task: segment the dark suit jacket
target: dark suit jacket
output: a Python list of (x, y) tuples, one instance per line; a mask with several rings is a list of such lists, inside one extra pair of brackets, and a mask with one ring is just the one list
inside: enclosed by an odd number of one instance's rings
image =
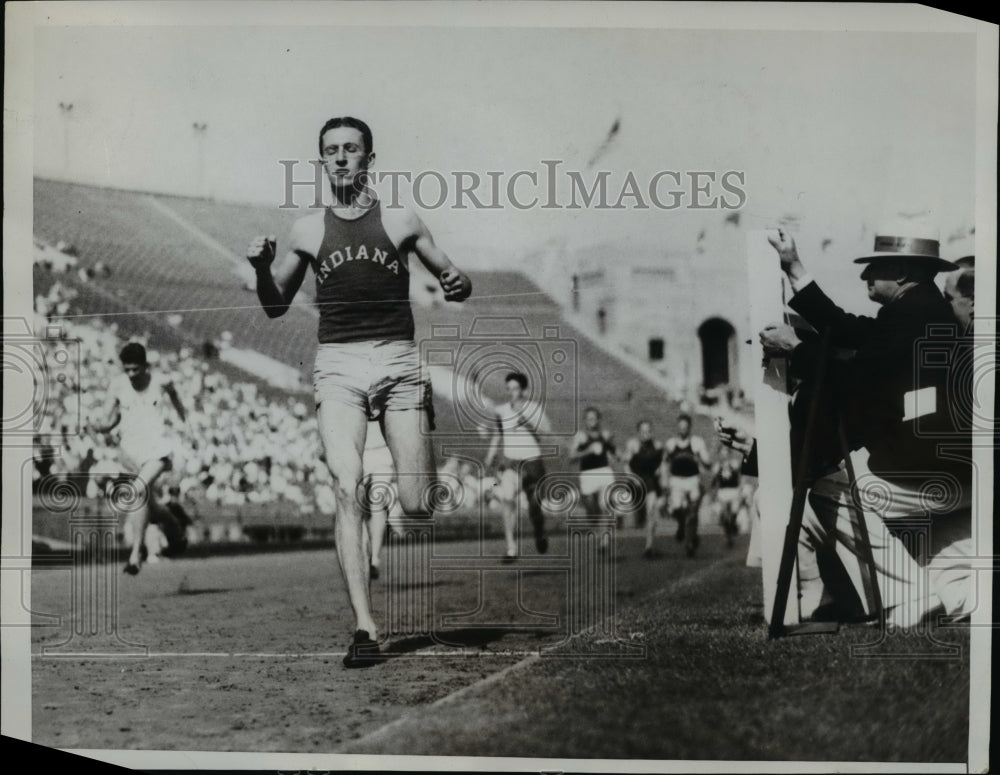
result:
[[(933, 283), (920, 284), (881, 308), (875, 318), (848, 314), (829, 299), (814, 282), (791, 297), (790, 306), (818, 330), (831, 329), (833, 347), (855, 350), (853, 357), (837, 363), (829, 378), (833, 407), (842, 414), (851, 449), (867, 448), (870, 454), (869, 465), (873, 472), (887, 479), (903, 479), (912, 486), (921, 472), (946, 471), (957, 475), (963, 483), (971, 476), (971, 462), (942, 456), (938, 451), (941, 443), (968, 448), (970, 438), (955, 422), (954, 404), (971, 399), (971, 388), (952, 378), (955, 374), (954, 364), (968, 344), (961, 334), (950, 306)], [(903, 420), (905, 396), (921, 388), (934, 388), (937, 410), (916, 420)], [(954, 395), (956, 390), (969, 389), (968, 397)]]

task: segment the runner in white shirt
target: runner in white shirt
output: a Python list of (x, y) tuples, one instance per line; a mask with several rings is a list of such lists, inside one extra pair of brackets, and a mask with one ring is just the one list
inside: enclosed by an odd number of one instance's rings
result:
[(109, 388), (111, 406), (105, 425), (91, 425), (91, 430), (102, 434), (120, 426), (120, 448), (122, 461), (134, 479), (138, 504), (128, 512), (127, 523), (132, 539), (131, 552), (123, 572), (133, 575), (138, 574), (143, 560), (142, 551), (145, 534), (152, 513), (174, 552), (183, 550), (184, 533), (166, 510), (156, 508), (154, 496), (157, 479), (172, 467), (173, 447), (168, 437), (163, 415), (164, 397), (168, 398), (182, 420), (186, 422), (186, 414), (172, 383), (149, 370), (145, 348), (139, 343), (129, 343), (122, 350), (120, 356), (124, 373), (111, 381)]
[(506, 389), (509, 401), (497, 408), (496, 428), (484, 463), (489, 470), (496, 461), (498, 484), (493, 489), (490, 497), (498, 503), (502, 513), (506, 544), (505, 561), (511, 562), (519, 555), (515, 534), (520, 496), (522, 491), (527, 498), (529, 518), (533, 527), (536, 549), (541, 555), (548, 551), (548, 542), (544, 527), (544, 518), (537, 486), (546, 473), (537, 434), (552, 432), (541, 405), (527, 399), (528, 378), (523, 373), (511, 372), (506, 377)]

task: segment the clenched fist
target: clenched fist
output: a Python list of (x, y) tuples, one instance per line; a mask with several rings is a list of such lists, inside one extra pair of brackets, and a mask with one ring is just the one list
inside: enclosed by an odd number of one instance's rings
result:
[(464, 300), (470, 296), (472, 288), (471, 281), (464, 273), (453, 267), (450, 267), (442, 272), (439, 279), (446, 300), (459, 302)]
[(737, 427), (722, 417), (716, 417), (714, 423), (718, 439), (723, 445), (739, 452), (745, 455), (749, 453), (752, 448), (754, 439), (750, 433), (743, 429)]
[(274, 236), (260, 236), (251, 241), (247, 249), (247, 258), (250, 264), (258, 271), (268, 269), (274, 260), (276, 253), (276, 241)]

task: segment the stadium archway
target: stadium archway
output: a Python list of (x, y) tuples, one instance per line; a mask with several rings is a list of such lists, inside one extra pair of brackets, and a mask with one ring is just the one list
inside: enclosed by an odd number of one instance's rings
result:
[(737, 362), (736, 331), (727, 320), (717, 317), (706, 319), (699, 327), (698, 334), (701, 344), (703, 372), (703, 388), (710, 389), (730, 383), (738, 373)]

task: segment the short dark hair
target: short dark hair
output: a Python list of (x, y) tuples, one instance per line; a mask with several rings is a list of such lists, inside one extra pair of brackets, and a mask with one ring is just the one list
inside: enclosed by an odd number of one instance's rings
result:
[(636, 430), (638, 431), (641, 427), (641, 426), (645, 424), (649, 424), (652, 428), (652, 424), (650, 420), (646, 419), (641, 419), (643, 420), (638, 421), (636, 425)]
[(141, 344), (136, 342), (130, 342), (120, 351), (120, 359), (123, 364), (135, 364), (143, 366), (147, 365), (147, 355), (145, 347)]
[(591, 412), (595, 413), (600, 420), (602, 416), (601, 412), (595, 407), (593, 406), (587, 406), (584, 411), (584, 416)]
[(679, 414), (677, 421), (679, 423), (682, 421), (686, 421), (690, 424), (692, 423), (692, 419), (689, 413), (684, 412)]
[(509, 372), (505, 378), (505, 384), (512, 380), (516, 381), (522, 390), (527, 389), (528, 383), (528, 379), (526, 375), (520, 372)]
[(321, 157), (323, 154), (323, 138), (326, 132), (332, 129), (343, 127), (351, 127), (361, 132), (367, 153), (373, 153), (373, 139), (371, 130), (365, 122), (359, 119), (349, 116), (331, 118), (327, 121), (320, 130), (318, 139), (319, 153)]

